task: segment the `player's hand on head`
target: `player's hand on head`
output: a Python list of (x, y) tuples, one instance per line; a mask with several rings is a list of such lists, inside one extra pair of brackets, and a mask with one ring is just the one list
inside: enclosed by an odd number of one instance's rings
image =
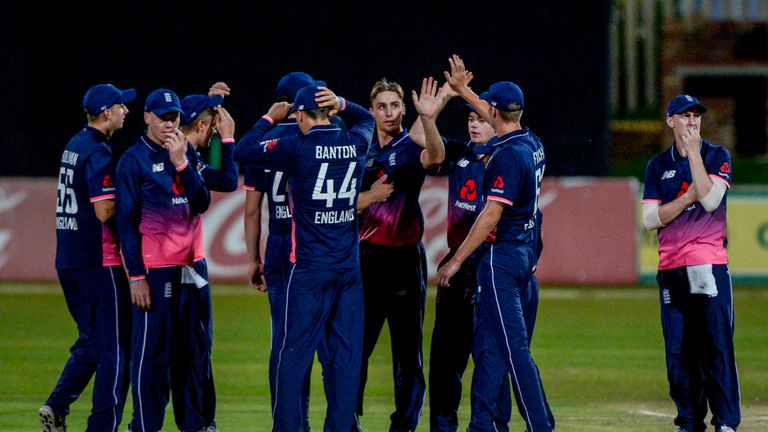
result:
[(215, 118), (216, 124), (216, 129), (222, 139), (229, 138), (234, 138), (235, 128), (235, 123), (232, 117), (229, 113), (225, 108), (221, 106), (217, 106), (215, 109), (217, 113)]
[(216, 96), (214, 95), (229, 96), (231, 93), (231, 89), (226, 83), (222, 82), (216, 82), (209, 88), (208, 96)]
[(372, 185), (370, 189), (371, 194), (373, 202), (385, 202), (394, 191), (394, 184), (390, 183), (387, 183), (387, 176), (388, 175), (384, 174), (375, 181)]
[(276, 102), (271, 106), (266, 115), (274, 121), (279, 123), (287, 117), (292, 104), (285, 102)]
[(152, 305), (150, 290), (148, 283), (146, 279), (141, 279), (139, 280), (131, 281), (130, 287), (132, 303), (143, 310), (151, 310)]
[(414, 91), (412, 91), (412, 97), (414, 106), (419, 115), (432, 119), (437, 113), (440, 106), (440, 100), (436, 97), (438, 92), (438, 82), (431, 77), (423, 78), (420, 93), (418, 94)]
[(341, 104), (338, 98), (333, 91), (326, 87), (320, 86), (318, 92), (315, 93), (315, 100), (319, 107), (323, 108), (327, 108), (337, 111), (341, 108)]

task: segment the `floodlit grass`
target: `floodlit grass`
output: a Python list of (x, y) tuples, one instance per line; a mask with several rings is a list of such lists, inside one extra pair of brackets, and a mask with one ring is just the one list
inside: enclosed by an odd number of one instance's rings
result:
[[(652, 288), (543, 288), (536, 331), (533, 342), (533, 355), (539, 366), (550, 403), (557, 418), (559, 431), (630, 431), (635, 432), (673, 430), (674, 406), (668, 396), (656, 289)], [(77, 333), (57, 284), (0, 284), (0, 431), (40, 431), (36, 413), (55, 383)], [(217, 420), (222, 431), (269, 431), (271, 426), (267, 372), (269, 351), (269, 313), (265, 295), (234, 285), (214, 286), (214, 365), (218, 398)], [(740, 431), (768, 431), (768, 290), (737, 288), (736, 293), (736, 346), (742, 390), (744, 418)], [(388, 431), (388, 417), (393, 407), (389, 338), (385, 328), (372, 360), (365, 400), (366, 414), (362, 419), (367, 432)], [(313, 370), (311, 417), (313, 430), (321, 430), (325, 408), (320, 368), (317, 364)], [(90, 403), (90, 387), (73, 406), (68, 421), (71, 431), (84, 430)], [(425, 328), (424, 352), (427, 359), (434, 314), (434, 288), (430, 288)], [(459, 430), (465, 427), (469, 412), (469, 396), (466, 388)], [(428, 397), (418, 430), (428, 431)], [(510, 430), (525, 430), (521, 419), (515, 414)], [(165, 431), (175, 430), (170, 411), (166, 417)], [(129, 401), (126, 411), (126, 419), (133, 410)]]

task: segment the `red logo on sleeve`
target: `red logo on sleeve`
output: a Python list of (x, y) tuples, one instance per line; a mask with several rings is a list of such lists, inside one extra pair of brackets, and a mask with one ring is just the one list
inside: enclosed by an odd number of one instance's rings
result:
[(174, 182), (172, 187), (173, 191), (176, 195), (182, 195), (184, 192), (184, 187), (180, 177), (178, 174), (175, 174)]
[(474, 201), (477, 197), (476, 184), (473, 179), (469, 179), (461, 189), (459, 193), (460, 198), (466, 200), (470, 201)]
[(726, 174), (730, 174), (731, 170), (728, 162), (724, 162), (719, 169), (720, 173)]
[(498, 175), (493, 184), (494, 188), (503, 189), (505, 184), (502, 177)]
[(102, 181), (102, 186), (105, 188), (115, 187), (112, 179), (110, 175), (105, 175)]
[(278, 144), (278, 140), (276, 139), (272, 139), (274, 140), (269, 140), (265, 142), (264, 143), (266, 150), (271, 150)]

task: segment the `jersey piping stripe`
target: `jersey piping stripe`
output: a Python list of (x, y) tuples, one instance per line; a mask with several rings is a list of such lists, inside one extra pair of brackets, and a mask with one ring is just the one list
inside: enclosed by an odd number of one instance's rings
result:
[(340, 131), (341, 129), (337, 127), (338, 128), (329, 128), (315, 129), (308, 131), (306, 135), (308, 135), (315, 132), (327, 132)]
[(255, 187), (253, 186), (245, 185), (244, 183), (243, 188), (244, 190), (249, 191), (256, 191)]
[(275, 376), (275, 384), (274, 405), (272, 414), (273, 420), (274, 420), (279, 398), (278, 399), (279, 389), (279, 378), (283, 352), (285, 348), (287, 337), (287, 329), (288, 307), (290, 296), (290, 291), (293, 273), (295, 269), (295, 263), (291, 269), (286, 289), (284, 307), (283, 338), (280, 350), (278, 356), (278, 361)]
[(725, 184), (727, 188), (730, 188), (730, 183), (726, 180), (719, 176), (715, 174), (708, 174), (710, 178), (718, 180)]
[(641, 202), (645, 203), (661, 203), (661, 200), (659, 199), (654, 199), (649, 198), (641, 200), (643, 201)]
[(513, 206), (513, 201), (508, 200), (504, 198), (490, 195), (488, 197), (487, 195), (487, 200), (495, 201), (503, 203), (508, 205)]
[(147, 142), (142, 135), (141, 139), (142, 141), (152, 152), (157, 153), (157, 150), (156, 150), (148, 143)]
[(104, 194), (106, 195), (101, 195), (93, 197), (90, 198), (90, 202), (96, 202), (104, 200), (112, 199), (113, 201), (115, 198), (115, 194)]
[(512, 358), (512, 355), (506, 330), (495, 284), (495, 275), (493, 261), (494, 245), (491, 245), (490, 252), (490, 257), (491, 279), (492, 287), (499, 318), (502, 332), (507, 350), (508, 358), (515, 386), (520, 396), (520, 403), (525, 414), (525, 419), (529, 432), (534, 432), (534, 431), (523, 395), (523, 393), (520, 387), (516, 372)]
[(139, 412), (139, 420), (141, 424), (141, 430), (146, 430), (144, 423), (143, 403), (142, 398), (141, 385), (142, 381), (143, 365), (146, 352), (146, 342), (148, 326), (148, 311), (142, 311), (144, 316), (144, 329), (142, 339), (142, 347), (140, 360), (139, 364), (137, 381), (138, 387), (137, 392), (138, 396)]
[(112, 408), (112, 430), (116, 430), (118, 425), (117, 420), (117, 407), (119, 403), (117, 392), (117, 388), (119, 380), (121, 364), (120, 365), (121, 354), (120, 339), (119, 335), (120, 331), (119, 311), (118, 300), (118, 289), (115, 282), (114, 270), (113, 267), (107, 267), (111, 278), (114, 303), (115, 341), (116, 364), (112, 393), (114, 404)]

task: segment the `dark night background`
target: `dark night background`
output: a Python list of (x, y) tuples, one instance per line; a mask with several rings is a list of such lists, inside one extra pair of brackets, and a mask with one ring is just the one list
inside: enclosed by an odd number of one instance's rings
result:
[[(452, 7), (444, 2), (435, 7), (418, 1), (301, 3), (280, 1), (273, 4), (230, 2), (173, 1), (148, 4), (133, 2), (61, 2), (52, 5), (5, 0), (0, 23), (0, 135), (3, 149), (0, 176), (53, 176), (57, 173), (59, 156), (68, 139), (85, 124), (81, 95), (93, 84), (107, 82), (122, 88), (136, 87), (138, 93), (124, 127), (113, 136), (114, 151), (119, 154), (143, 132), (143, 100), (149, 92), (160, 87), (171, 88), (181, 97), (191, 93), (205, 93), (213, 81), (227, 81), (234, 93), (224, 102), (237, 122), (236, 136), (240, 138), (272, 103), (277, 80), (286, 73), (299, 69), (327, 82), (335, 92), (367, 107), (370, 88), (382, 76), (399, 82), (407, 92), (418, 87), (423, 76), (443, 77), (449, 55), (457, 52), (476, 76), (472, 86), (478, 93), (497, 80), (510, 80), (520, 85), (526, 96), (526, 107), (522, 122), (542, 137), (547, 153), (547, 175), (605, 175), (608, 171), (608, 27), (610, 0), (476, 2)], [(442, 134), (459, 138), (467, 132), (459, 101), (452, 102), (438, 121)], [(413, 121), (415, 111), (407, 97), (406, 127)]]

